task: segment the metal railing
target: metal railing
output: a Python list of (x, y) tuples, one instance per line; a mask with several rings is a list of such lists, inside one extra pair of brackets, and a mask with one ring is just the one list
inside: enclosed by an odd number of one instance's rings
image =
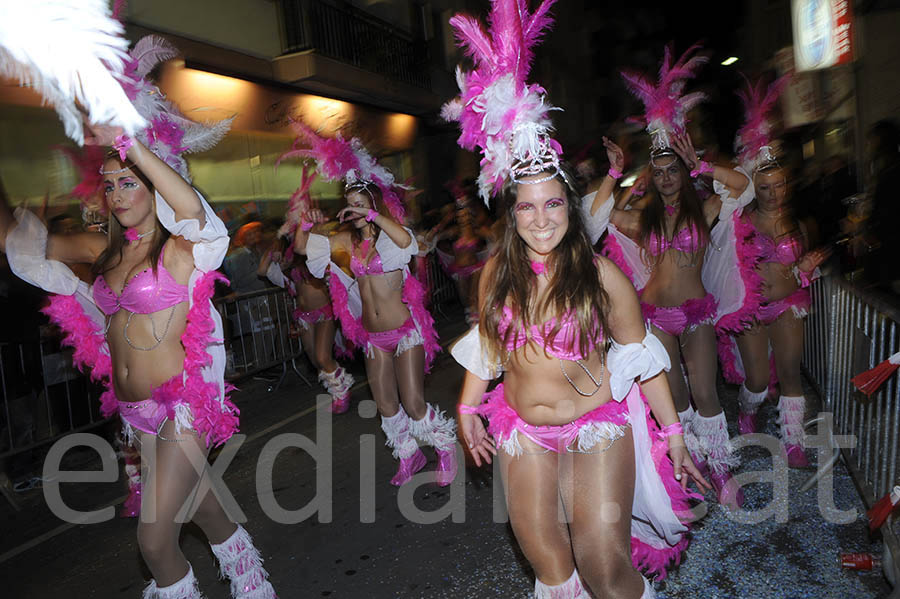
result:
[(279, 288), (268, 288), (260, 291), (230, 296), (215, 301), (215, 305), (222, 316), (226, 349), (226, 379), (232, 381), (281, 366), (281, 374), (273, 388), (277, 388), (284, 379), (289, 363), (296, 374), (309, 386), (309, 382), (297, 367), (296, 360), (303, 356), (303, 349), (294, 320), (295, 300), (286, 290)]
[(282, 18), (285, 34), (285, 53), (313, 50), (323, 55), (381, 75), (391, 79), (425, 89), (431, 86), (425, 49), (403, 32), (360, 10), (335, 6), (319, 0), (281, 0)]
[[(866, 505), (870, 506), (879, 498), (887, 494), (898, 481), (898, 451), (900, 444), (900, 388), (896, 376), (890, 377), (883, 387), (869, 398), (856, 390), (850, 381), (854, 376), (873, 367), (897, 351), (899, 343), (900, 311), (874, 293), (859, 289), (838, 276), (827, 276), (812, 286), (812, 310), (805, 327), (803, 366), (823, 401), (823, 411), (833, 413), (834, 435), (856, 437), (856, 446), (840, 450)], [(900, 545), (889, 521), (882, 529), (885, 542), (895, 560), (900, 560)], [(900, 563), (885, 563), (885, 568), (899, 568)]]

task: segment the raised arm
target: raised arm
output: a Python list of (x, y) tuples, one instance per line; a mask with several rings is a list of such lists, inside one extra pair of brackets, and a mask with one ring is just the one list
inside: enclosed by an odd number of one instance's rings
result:
[(404, 227), (389, 217), (374, 210), (365, 207), (355, 206), (346, 206), (337, 214), (339, 222), (345, 222), (361, 218), (365, 218), (368, 222), (372, 222), (382, 230), (398, 248), (406, 248), (415, 241), (414, 239)]
[[(197, 194), (188, 182), (178, 173), (149, 150), (138, 139), (131, 139), (131, 145), (127, 150), (127, 157), (147, 178), (152, 184), (154, 188), (174, 211), (176, 221), (191, 219), (197, 220), (201, 229), (205, 226), (205, 215), (202, 204)], [(86, 124), (86, 132), (85, 143), (90, 145), (113, 146), (117, 138), (122, 135), (122, 128), (105, 125)]]
[(692, 173), (709, 174), (717, 181), (726, 187), (727, 191), (735, 198), (741, 195), (746, 189), (750, 182), (745, 175), (731, 168), (718, 165), (711, 165), (698, 159), (691, 139), (688, 134), (673, 136), (673, 148), (679, 155)]
[[(47, 235), (46, 258), (68, 263), (93, 263), (107, 245), (107, 240), (105, 235), (98, 233), (79, 233), (66, 235)], [(8, 234), (18, 223), (10, 206), (1, 180), (0, 182), (0, 250), (6, 252), (6, 242)]]
[(326, 219), (322, 211), (314, 208), (303, 214), (297, 227), (294, 234), (293, 249), (294, 252), (301, 255), (306, 255), (307, 251), (306, 248), (310, 233), (313, 232), (315, 227), (324, 223)]

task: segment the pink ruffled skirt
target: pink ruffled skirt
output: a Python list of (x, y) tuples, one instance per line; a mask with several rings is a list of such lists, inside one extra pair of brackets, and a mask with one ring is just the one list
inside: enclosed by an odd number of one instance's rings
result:
[(641, 302), (641, 308), (644, 319), (663, 331), (673, 336), (679, 336), (690, 332), (700, 325), (712, 324), (716, 318), (717, 304), (715, 298), (710, 292), (703, 298), (688, 299), (679, 306), (665, 307)]

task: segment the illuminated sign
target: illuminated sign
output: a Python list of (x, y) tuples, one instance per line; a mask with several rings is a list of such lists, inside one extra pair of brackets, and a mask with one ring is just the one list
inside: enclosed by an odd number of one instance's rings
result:
[(799, 71), (803, 71), (826, 68), (852, 62), (852, 19), (851, 2), (847, 0), (792, 0), (792, 13), (795, 67)]

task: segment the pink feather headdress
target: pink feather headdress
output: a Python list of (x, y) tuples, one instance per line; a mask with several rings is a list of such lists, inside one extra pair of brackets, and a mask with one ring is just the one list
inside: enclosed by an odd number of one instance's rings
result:
[(651, 154), (658, 154), (671, 147), (670, 137), (673, 133), (680, 135), (685, 132), (685, 118), (688, 111), (706, 98), (705, 94), (698, 92), (682, 95), (683, 90), (688, 80), (696, 76), (697, 70), (709, 60), (704, 56), (689, 56), (701, 46), (696, 44), (690, 47), (673, 65), (670, 47), (666, 47), (659, 73), (659, 80), (656, 84), (647, 79), (643, 74), (626, 71), (621, 72), (629, 91), (643, 102), (645, 109), (645, 116), (633, 119), (644, 124), (651, 136)]
[(735, 149), (739, 163), (751, 174), (767, 163), (776, 163), (775, 158), (771, 151), (771, 124), (769, 116), (776, 102), (787, 85), (790, 78), (789, 73), (777, 79), (766, 88), (761, 78), (755, 85), (746, 79), (746, 89), (736, 92), (744, 104), (745, 114), (745, 124), (738, 130), (735, 141)]
[[(311, 207), (310, 188), (316, 177), (316, 172), (304, 163), (302, 172), (300, 185), (291, 196), (288, 203), (288, 208), (284, 223), (279, 229), (277, 233), (279, 237), (286, 237), (292, 239), (303, 215), (307, 213)], [(280, 163), (281, 158), (277, 161)]]
[(475, 69), (468, 73), (457, 67), (457, 80), (461, 95), (445, 104), (441, 113), (445, 121), (459, 121), (461, 132), (458, 142), (462, 148), (472, 151), (479, 149), (483, 154), (478, 182), (480, 194), (487, 204), (491, 195), (499, 193), (507, 178), (517, 181), (522, 177), (547, 171), (555, 171), (551, 178), (560, 172), (561, 145), (549, 135), (554, 130), (548, 112), (558, 109), (545, 102), (545, 90), (538, 84), (526, 84), (533, 58), (533, 49), (553, 22), (548, 12), (556, 0), (544, 0), (532, 14), (528, 10), (528, 0), (493, 0), (487, 33), (476, 18), (458, 14), (449, 20), (454, 28), (458, 43), (475, 62)]
[(149, 122), (149, 126), (137, 133), (136, 137), (156, 155), (190, 182), (190, 176), (183, 154), (208, 150), (215, 146), (230, 129), (234, 117), (208, 124), (197, 123), (185, 117), (175, 105), (168, 101), (158, 88), (147, 79), (148, 74), (159, 64), (178, 56), (178, 50), (166, 40), (158, 36), (148, 35), (138, 41), (130, 52), (120, 83), (139, 114)]
[(284, 159), (297, 157), (315, 159), (318, 173), (328, 181), (343, 180), (347, 189), (354, 189), (364, 191), (371, 185), (377, 186), (381, 192), (382, 198), (394, 219), (402, 223), (405, 218), (405, 207), (401, 197), (402, 191), (410, 188), (395, 181), (394, 176), (388, 169), (380, 165), (366, 149), (357, 137), (347, 141), (339, 133), (333, 138), (325, 138), (301, 121), (291, 120), (291, 125), (297, 135), (292, 148), (278, 159), (276, 166)]

